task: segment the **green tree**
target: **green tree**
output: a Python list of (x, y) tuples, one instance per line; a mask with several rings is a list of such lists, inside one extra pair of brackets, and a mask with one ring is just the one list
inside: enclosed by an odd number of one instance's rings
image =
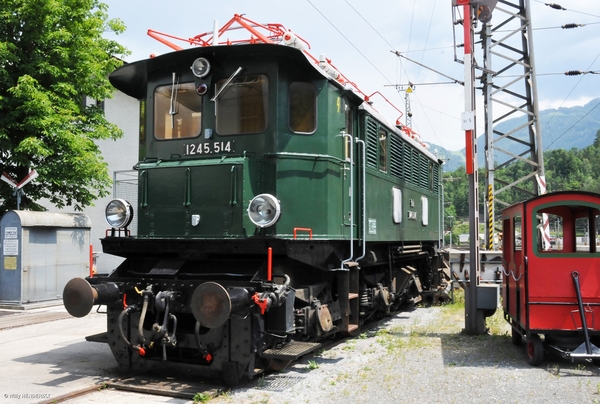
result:
[[(106, 165), (94, 140), (102, 139), (116, 139), (122, 136), (122, 131), (106, 120), (101, 106), (86, 106), (85, 99), (102, 100), (111, 97), (113, 89), (108, 81), (108, 74), (123, 63), (116, 56), (129, 54), (127, 50), (116, 42), (102, 37), (104, 31), (124, 32), (124, 24), (119, 20), (109, 20), (107, 13), (108, 6), (96, 0), (2, 0), (0, 4), (0, 169), (19, 181), (35, 168), (39, 175), (36, 180), (26, 186), (21, 209), (45, 210), (34, 201), (47, 197), (56, 207), (73, 206), (77, 211), (92, 204), (95, 199), (108, 194), (111, 181)], [(0, 196), (3, 200), (0, 211), (16, 208), (16, 199), (10, 186), (2, 182), (0, 186)]]

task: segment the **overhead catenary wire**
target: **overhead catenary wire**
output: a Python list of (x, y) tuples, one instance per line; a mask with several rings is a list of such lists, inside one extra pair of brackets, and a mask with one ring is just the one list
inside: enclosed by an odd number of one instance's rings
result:
[(333, 27), (361, 56), (384, 78), (384, 79), (390, 83), (392, 83), (387, 77), (373, 62), (368, 59), (360, 49), (358, 49), (356, 45), (345, 36), (338, 27), (320, 11), (310, 0), (305, 0)]
[[(376, 67), (373, 62), (368, 59), (363, 52), (358, 49), (355, 44), (351, 42), (333, 22), (322, 12), (315, 5), (311, 0), (306, 0), (329, 24), (360, 54), (363, 58), (367, 60), (370, 65), (390, 84), (397, 87), (397, 85), (394, 85), (381, 70)], [(395, 48), (362, 14), (346, 0), (347, 5), (381, 38), (385, 42), (393, 48)], [(424, 117), (427, 119), (432, 129), (433, 134), (437, 139), (438, 142), (441, 143), (441, 141), (437, 135), (427, 116)]]
[(600, 18), (600, 16), (588, 13), (570, 9), (565, 8), (562, 6), (558, 4), (554, 3), (547, 3), (543, 1), (539, 0), (533, 0), (539, 3), (543, 4), (551, 8), (561, 11), (568, 11), (580, 14), (596, 17)]
[[(425, 51), (453, 48), (451, 46), (445, 47), (439, 47), (428, 49), (426, 48), (433, 21), (434, 11), (437, 4), (437, 0), (434, 1), (433, 9), (431, 13), (424, 46), (424, 49), (416, 50), (410, 50), (413, 27), (415, 6), (417, 2), (414, 0), (413, 4), (407, 49), (408, 50), (402, 53), (422, 53), (421, 58), (421, 62), (423, 59)], [(392, 52), (401, 57), (400, 52), (383, 37), (375, 27), (371, 24), (353, 7), (353, 9), (392, 49)], [(406, 59), (420, 66), (417, 76), (419, 76), (421, 67), (424, 67), (441, 75), (450, 79), (454, 83), (458, 82), (454, 78), (447, 76), (435, 70), (428, 67), (422, 63), (417, 62), (414, 61), (402, 55)], [(427, 114), (424, 114), (424, 119), (428, 122), (434, 137), (437, 139), (438, 143), (442, 143), (438, 135)], [(402, 63), (401, 65), (407, 78), (407, 82), (414, 84), (408, 77), (408, 73)], [(408, 87), (412, 84), (400, 85), (393, 85), (399, 92), (401, 87)], [(419, 83), (419, 86), (424, 85), (445, 84), (449, 84), (451, 83)], [(426, 107), (420, 100), (418, 94), (414, 93), (414, 94), (422, 108)], [(438, 113), (443, 114), (442, 112), (429, 107), (427, 108)], [(452, 118), (459, 119), (456, 117), (452, 116)], [(347, 0), (345, 2), (349, 4)]]
[[(347, 41), (355, 48), (362, 58), (368, 59), (360, 45), (351, 43), (349, 39), (344, 32), (344, 27), (336, 27), (333, 21), (329, 18), (318, 8), (322, 8), (319, 4), (311, 0), (307, 0), (312, 7)], [(364, 22), (377, 36), (381, 40), (393, 49), (395, 48), (387, 37), (388, 35), (384, 35), (379, 30), (380, 26), (376, 24), (372, 24), (361, 12), (357, 7), (352, 5), (350, 0), (345, 0), (346, 6), (356, 13)], [(559, 75), (571, 77), (576, 76), (582, 77), (599, 74), (599, 71), (591, 66), (586, 70), (574, 68), (576, 69), (559, 72), (537, 73), (536, 76), (559, 76)], [(579, 28), (591, 28), (591, 26), (597, 26), (600, 22), (581, 21), (566, 23), (560, 26), (532, 28), (536, 30), (558, 29), (571, 30)], [(452, 46), (447, 46), (427, 48), (426, 43), (417, 50), (411, 40), (409, 44), (410, 48), (401, 52), (404, 55), (415, 55), (414, 59), (419, 60), (423, 59), (416, 54), (428, 51), (435, 51), (448, 48), (452, 48)], [(409, 80), (409, 74), (404, 74), (407, 70), (404, 62), (401, 67), (403, 76), (408, 80), (400, 81), (396, 83), (406, 83), (416, 84), (419, 86), (445, 84), (451, 84), (447, 82), (434, 83), (435, 80), (426, 80), (422, 83), (418, 83), (418, 80)], [(399, 84), (393, 84), (381, 69), (380, 64), (374, 64), (368, 61), (374, 68), (389, 84), (384, 84), (384, 88), (393, 86), (401, 89), (405, 85)], [(405, 16), (406, 18), (404, 26), (407, 28), (411, 27), (411, 21), (416, 20), (416, 13), (406, 10)], [(584, 13), (569, 9), (561, 11), (557, 10), (555, 11), (566, 14), (574, 12), (600, 18), (600, 16), (589, 13)], [(403, 37), (406, 39), (412, 39), (413, 28)], [(443, 114), (442, 112), (424, 105), (420, 103), (421, 107)], [(437, 140), (437, 135), (432, 127), (432, 133)], [(566, 101), (573, 92), (572, 90), (561, 105)], [(412, 95), (418, 100), (420, 96), (416, 93)], [(545, 6), (546, 2), (534, 0), (541, 4)], [(428, 119), (427, 114), (423, 114), (422, 118)], [(498, 75), (498, 78), (511, 76)], [(574, 91), (579, 83), (572, 87)], [(432, 7), (432, 3), (429, 3), (428, 9)], [(452, 118), (459, 119), (458, 117), (452, 116)], [(418, 2), (415, 0), (415, 8)], [(425, 29), (420, 30), (425, 33)], [(430, 20), (429, 27), (432, 25)], [(435, 143), (442, 143), (441, 141)]]

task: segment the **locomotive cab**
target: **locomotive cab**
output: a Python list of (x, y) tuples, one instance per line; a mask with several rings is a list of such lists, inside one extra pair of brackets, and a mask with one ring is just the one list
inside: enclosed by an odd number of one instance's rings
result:
[[(264, 44), (195, 49), (177, 52), (174, 63), (161, 63), (161, 58), (175, 58), (167, 55), (124, 66), (111, 75), (111, 82), (119, 89), (142, 100), (140, 145), (139, 180), (140, 209), (138, 213), (138, 237), (160, 237), (245, 238), (260, 231), (265, 235), (292, 237), (295, 228), (311, 228), (314, 236), (341, 238), (344, 234), (344, 207), (327, 205), (326, 200), (341, 200), (347, 147), (341, 133), (354, 131), (354, 121), (346, 118), (363, 101), (352, 92), (340, 98), (340, 90), (310, 65), (306, 57), (296, 49)], [(268, 194), (278, 201), (281, 213), (278, 221), (257, 223), (248, 212), (249, 201), (261, 194)], [(146, 76), (145, 86), (130, 83), (131, 76)], [(262, 214), (277, 207), (268, 203)], [(200, 65), (205, 66), (203, 71), (194, 70)]]

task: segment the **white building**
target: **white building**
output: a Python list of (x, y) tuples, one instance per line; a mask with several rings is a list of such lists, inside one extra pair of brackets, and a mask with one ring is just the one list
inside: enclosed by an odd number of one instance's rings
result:
[[(113, 191), (106, 197), (97, 199), (93, 205), (82, 210), (91, 220), (91, 241), (96, 262), (96, 272), (101, 273), (110, 273), (123, 259), (102, 253), (101, 238), (105, 237), (108, 226), (105, 220), (105, 208), (108, 202), (116, 197), (127, 199), (136, 209), (137, 201), (137, 173), (131, 169), (138, 162), (139, 150), (139, 120), (140, 102), (118, 91), (113, 94), (113, 99), (107, 99), (104, 103), (105, 114), (107, 119), (118, 126), (124, 132), (124, 136), (117, 140), (103, 140), (97, 142), (103, 157), (108, 165), (109, 174), (114, 178)], [(55, 208), (48, 200), (37, 201), (51, 212), (74, 212), (73, 207), (66, 207), (62, 209)], [(137, 222), (134, 215), (134, 221), (130, 227), (134, 235), (137, 228)]]

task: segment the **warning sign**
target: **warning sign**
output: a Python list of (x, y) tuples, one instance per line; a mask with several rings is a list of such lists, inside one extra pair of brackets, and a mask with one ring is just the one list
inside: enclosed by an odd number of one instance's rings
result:
[(3, 245), (3, 255), (5, 256), (9, 256), (13, 255), (14, 256), (18, 255), (18, 250), (19, 244), (17, 239), (5, 239)]
[(7, 270), (16, 270), (17, 268), (17, 258), (16, 256), (12, 256), (10, 257), (5, 257), (4, 260), (4, 269)]
[(17, 227), (6, 227), (5, 230), (5, 239), (16, 239), (17, 237)]

